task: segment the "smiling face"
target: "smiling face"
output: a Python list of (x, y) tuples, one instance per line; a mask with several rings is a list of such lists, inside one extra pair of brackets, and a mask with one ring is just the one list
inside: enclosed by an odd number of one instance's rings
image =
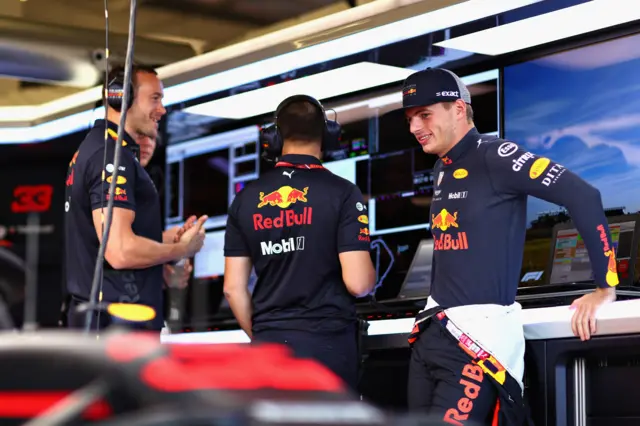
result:
[(136, 75), (136, 89), (134, 102), (127, 113), (127, 124), (133, 131), (136, 134), (144, 135), (154, 140), (158, 137), (158, 123), (166, 111), (162, 104), (163, 92), (163, 87), (162, 83), (156, 75), (146, 72), (138, 72)]
[(439, 103), (428, 106), (420, 107), (413, 107), (405, 109), (405, 115), (409, 124), (409, 130), (413, 134), (425, 153), (431, 154), (435, 154), (441, 157), (445, 155), (461, 138), (468, 130), (465, 105), (463, 101), (459, 100), (451, 103)]

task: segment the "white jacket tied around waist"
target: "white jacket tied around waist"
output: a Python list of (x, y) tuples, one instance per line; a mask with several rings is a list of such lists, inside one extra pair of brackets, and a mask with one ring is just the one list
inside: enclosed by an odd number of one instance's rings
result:
[[(445, 313), (450, 321), (483, 349), (491, 354), (496, 360), (502, 364), (507, 371), (517, 382), (523, 391), (524, 360), (525, 346), (522, 317), (522, 309), (520, 304), (516, 302), (508, 306), (491, 304), (469, 305), (446, 309)], [(426, 310), (439, 306), (433, 298), (429, 296), (425, 309)]]

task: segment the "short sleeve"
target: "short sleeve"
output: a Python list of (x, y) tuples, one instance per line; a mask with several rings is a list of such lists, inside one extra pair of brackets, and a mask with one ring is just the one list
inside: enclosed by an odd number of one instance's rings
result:
[(369, 220), (367, 206), (360, 190), (357, 186), (353, 185), (343, 202), (341, 208), (337, 239), (339, 253), (351, 251), (370, 251)]
[(243, 235), (239, 224), (237, 211), (238, 212), (240, 201), (240, 195), (236, 195), (229, 209), (225, 233), (224, 253), (225, 257), (251, 257), (251, 252)]
[[(113, 163), (115, 143), (107, 143), (107, 156), (106, 167), (104, 164), (104, 150), (99, 150), (89, 158), (85, 172), (85, 176), (90, 196), (91, 205), (93, 210), (106, 206), (109, 199), (109, 187), (113, 179), (114, 167)], [(133, 153), (127, 149), (121, 149), (118, 169), (118, 173), (114, 195), (114, 207), (124, 208), (135, 211), (136, 160)]]

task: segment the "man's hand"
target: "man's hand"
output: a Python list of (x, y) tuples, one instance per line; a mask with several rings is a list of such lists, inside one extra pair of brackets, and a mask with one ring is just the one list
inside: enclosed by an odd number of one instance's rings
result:
[(616, 297), (615, 292), (615, 288), (598, 288), (593, 292), (585, 295), (575, 300), (569, 309), (575, 309), (571, 324), (573, 333), (583, 341), (589, 340), (591, 336), (596, 333), (596, 320), (595, 315), (598, 308), (605, 303), (613, 302)]
[(204, 215), (199, 218), (194, 223), (188, 224), (189, 220), (184, 226), (185, 230), (179, 237), (178, 243), (183, 245), (185, 253), (182, 257), (187, 258), (193, 257), (202, 247), (204, 243), (205, 233), (203, 226), (209, 216)]
[(170, 288), (185, 289), (188, 285), (190, 275), (193, 270), (192, 262), (188, 259), (187, 259), (182, 267), (177, 268), (169, 264), (165, 264), (163, 270), (163, 275), (164, 281), (166, 286)]
[(176, 226), (169, 229), (163, 232), (163, 243), (168, 244), (177, 243), (179, 240), (181, 235), (188, 229), (193, 226), (197, 219), (198, 218), (194, 215), (189, 217), (183, 226)]
[[(182, 227), (179, 228), (174, 236), (174, 240), (171, 242), (178, 243), (179, 241), (182, 236), (187, 230), (192, 228), (196, 222), (198, 218), (194, 215), (190, 217), (185, 222)], [(206, 221), (206, 219), (203, 220)]]
[(183, 228), (179, 226), (175, 226), (163, 232), (162, 237), (162, 239), (164, 244), (171, 244), (177, 241), (176, 237), (178, 234)]

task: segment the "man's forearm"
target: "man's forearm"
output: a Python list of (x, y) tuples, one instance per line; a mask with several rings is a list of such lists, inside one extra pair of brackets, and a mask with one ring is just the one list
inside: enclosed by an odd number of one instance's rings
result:
[(252, 337), (252, 315), (251, 294), (246, 290), (233, 292), (225, 292), (225, 296), (227, 299), (234, 315), (240, 326), (251, 339)]
[(107, 259), (114, 268), (119, 269), (141, 269), (170, 262), (180, 258), (185, 255), (183, 246), (177, 243), (171, 244), (160, 243), (137, 235), (134, 235), (122, 243), (122, 248), (114, 248), (112, 257)]

